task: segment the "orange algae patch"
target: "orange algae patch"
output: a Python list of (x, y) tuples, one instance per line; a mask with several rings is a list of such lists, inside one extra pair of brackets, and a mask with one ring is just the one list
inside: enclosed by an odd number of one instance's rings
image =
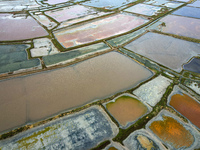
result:
[(111, 147), (107, 150), (118, 150), (118, 149), (114, 147)]
[(186, 94), (180, 95), (182, 94), (176, 94), (171, 97), (171, 100), (169, 104), (172, 106), (179, 112), (187, 118), (194, 124), (198, 127), (200, 128), (200, 117), (199, 119), (200, 113), (200, 104), (197, 102), (192, 98)]
[(148, 109), (143, 103), (136, 99), (129, 96), (121, 96), (114, 102), (108, 103), (106, 106), (106, 107), (111, 114), (118, 120), (121, 125), (126, 126), (128, 122), (130, 122), (134, 121), (143, 115), (148, 111)]
[(189, 131), (184, 128), (180, 123), (173, 118), (168, 116), (163, 116), (163, 121), (155, 121), (151, 124), (149, 128), (159, 137), (165, 142), (171, 145), (175, 148), (177, 149), (183, 147), (188, 147), (192, 145), (194, 141), (194, 138)]

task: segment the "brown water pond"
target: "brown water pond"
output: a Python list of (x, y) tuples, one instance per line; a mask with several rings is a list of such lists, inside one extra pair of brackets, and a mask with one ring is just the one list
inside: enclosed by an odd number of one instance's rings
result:
[(2, 131), (13, 127), (18, 126), (30, 121), (37, 121), (53, 115), (62, 111), (82, 105), (96, 99), (101, 99), (118, 92), (134, 87), (139, 83), (151, 77), (153, 73), (126, 56), (116, 52), (111, 52), (106, 54), (81, 62), (71, 66), (50, 71), (43, 72), (2, 81), (0, 83), (0, 93), (1, 97), (0, 102), (0, 108), (3, 113), (0, 114), (0, 131)]
[(172, 96), (169, 104), (173, 107), (179, 112), (187, 118), (194, 124), (198, 127), (200, 128), (200, 104), (192, 98), (186, 94), (182, 93), (184, 94), (176, 94)]
[(114, 147), (111, 147), (107, 150), (118, 150), (118, 149)]
[(173, 146), (176, 150), (177, 149), (184, 147), (189, 147), (193, 144), (194, 140), (194, 138), (190, 131), (185, 128), (185, 127), (172, 117), (163, 115), (162, 118), (162, 120), (159, 120), (152, 122), (150, 126), (149, 125), (150, 130), (151, 130), (162, 140), (168, 144)]
[(147, 113), (148, 109), (143, 103), (135, 98), (134, 98), (130, 96), (124, 95), (119, 97), (114, 101), (116, 102), (111, 102), (107, 104), (106, 105), (107, 110), (111, 113), (122, 126), (126, 126), (129, 122), (132, 122), (136, 120), (140, 117)]

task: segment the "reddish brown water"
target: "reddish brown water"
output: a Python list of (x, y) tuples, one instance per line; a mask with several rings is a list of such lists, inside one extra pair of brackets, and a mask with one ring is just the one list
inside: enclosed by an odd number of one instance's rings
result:
[(172, 96), (170, 101), (170, 105), (172, 106), (179, 112), (187, 118), (194, 124), (198, 127), (200, 128), (200, 104), (194, 100), (194, 99), (189, 96), (185, 94), (181, 95), (180, 94), (176, 94)]

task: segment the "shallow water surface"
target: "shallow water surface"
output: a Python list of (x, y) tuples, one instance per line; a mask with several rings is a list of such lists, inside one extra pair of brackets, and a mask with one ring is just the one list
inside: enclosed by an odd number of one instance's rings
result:
[(144, 129), (140, 129), (138, 130), (137, 130), (131, 133), (123, 142), (123, 143), (128, 149), (129, 150), (165, 150), (165, 149), (161, 142), (155, 139), (155, 137), (150, 133), (146, 130)]
[(200, 0), (198, 0), (192, 3), (187, 5), (188, 6), (196, 7), (200, 7)]
[(156, 144), (151, 140), (147, 137), (142, 135), (138, 135), (137, 137), (136, 135), (136, 140), (138, 141), (138, 145), (142, 148), (139, 149), (144, 149), (149, 150), (158, 148)]
[(199, 16), (200, 12), (200, 8), (188, 7), (183, 7), (179, 9), (172, 13), (172, 14), (177, 15), (183, 16), (196, 18), (200, 19), (200, 14)]
[(183, 65), (183, 68), (186, 70), (191, 71), (196, 73), (200, 73), (200, 59), (198, 58), (194, 58), (188, 63)]
[(130, 15), (121, 14), (117, 14), (103, 19), (86, 24), (76, 27), (67, 30), (67, 29), (54, 32), (54, 34), (58, 41), (66, 48), (73, 47), (75, 46), (92, 42), (120, 34), (127, 32), (147, 22), (148, 20), (138, 17)]
[(108, 103), (106, 106), (106, 107), (108, 110), (121, 125), (126, 126), (128, 122), (131, 122), (136, 120), (140, 117), (146, 113), (147, 113), (148, 109), (142, 102), (132, 97), (128, 96), (121, 96), (115, 100), (115, 102)]
[(178, 121), (171, 117), (163, 115), (161, 118), (163, 119), (152, 122), (150, 126), (149, 127), (157, 136), (165, 142), (171, 145), (176, 149), (182, 148), (185, 147), (189, 147), (193, 144), (194, 140), (194, 138), (190, 131), (183, 127)]
[(182, 70), (182, 64), (187, 62), (194, 56), (198, 55), (199, 53), (200, 45), (197, 43), (190, 42), (183, 40), (160, 34), (152, 33), (147, 33), (124, 47), (131, 50), (133, 50), (132, 51), (151, 59), (159, 63), (176, 71), (179, 72)]
[(133, 2), (137, 1), (135, 0), (108, 0), (110, 1), (106, 0), (91, 0), (89, 1), (88, 1), (84, 3), (81, 3), (84, 5), (91, 6), (95, 7), (100, 8), (110, 9), (111, 10), (130, 3)]
[(57, 9), (49, 11), (46, 11), (45, 14), (46, 14), (57, 20), (59, 22), (65, 21), (71, 19), (77, 18), (83, 16), (90, 15), (88, 14), (93, 14), (96, 12), (93, 9), (79, 5), (73, 5), (75, 6), (66, 7), (61, 9)]
[(0, 14), (0, 29), (1, 27), (0, 34), (0, 41), (6, 41), (21, 40), (28, 39), (45, 36), (49, 33), (32, 18), (33, 17), (27, 16), (13, 17), (13, 15), (9, 14)]
[(28, 55), (26, 50), (30, 47), (30, 45), (20, 44), (15, 44), (17, 45), (11, 44), (13, 45), (0, 45), (0, 74), (2, 73), (6, 73), (20, 70), (25, 69), (36, 68), (40, 68), (40, 60), (38, 59), (28, 59)]
[(126, 11), (140, 14), (150, 16), (156, 15), (160, 11), (162, 7), (153, 6), (144, 4), (139, 4), (135, 5), (124, 10)]
[(175, 2), (175, 1), (161, 0), (147, 0), (147, 1), (143, 3), (148, 4), (159, 6), (164, 6), (172, 8), (175, 8), (180, 6), (184, 4), (183, 3)]
[(194, 124), (198, 127), (200, 128), (200, 118), (199, 120), (200, 112), (200, 104), (192, 98), (186, 94), (174, 94), (171, 98), (171, 99), (169, 104), (173, 107), (179, 112), (187, 118)]
[(46, 3), (50, 5), (53, 5), (61, 3), (65, 3), (78, 2), (82, 0), (43, 0), (43, 3)]
[(181, 16), (169, 15), (159, 20), (163, 22), (164, 22), (166, 26), (162, 28), (162, 32), (173, 34), (181, 36), (184, 36), (192, 38), (200, 39), (200, 27), (199, 29), (200, 23), (200, 19), (185, 17)]
[(0, 104), (0, 108), (4, 113), (0, 115), (0, 131), (2, 131), (13, 127), (18, 126), (30, 121), (37, 121), (53, 115), (62, 111), (82, 105), (96, 99), (101, 99), (118, 92), (134, 87), (139, 83), (151, 77), (153, 73), (126, 56), (116, 52), (111, 52), (106, 54), (81, 62), (71, 66), (50, 71), (43, 72), (2, 81), (0, 83), (0, 93), (1, 97)]

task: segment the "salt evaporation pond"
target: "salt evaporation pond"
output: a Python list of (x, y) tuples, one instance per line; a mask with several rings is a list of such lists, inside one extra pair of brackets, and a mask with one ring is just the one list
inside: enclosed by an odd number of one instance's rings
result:
[(155, 121), (150, 121), (147, 125), (150, 131), (152, 132), (159, 138), (171, 149), (185, 149), (189, 148), (193, 149), (198, 143), (199, 142), (197, 138), (196, 140), (196, 132), (191, 127), (187, 126), (174, 118), (168, 111), (163, 110), (163, 111), (160, 112), (160, 115), (156, 116), (153, 120)]
[(198, 58), (194, 58), (186, 64), (183, 65), (183, 67), (186, 71), (187, 70), (197, 73), (200, 73), (200, 59)]
[(27, 14), (24, 14), (20, 16), (14, 16), (11, 14), (4, 13), (0, 14), (0, 29), (1, 27), (0, 34), (0, 41), (6, 41), (21, 40), (34, 38), (38, 37), (47, 36), (48, 34), (48, 32), (35, 21), (32, 17), (28, 16), (25, 15)]
[(80, 17), (86, 16), (87, 15), (94, 14), (97, 12), (94, 9), (87, 7), (79, 5), (76, 5), (72, 6), (59, 9), (51, 10), (45, 12), (45, 14), (49, 15), (50, 16), (59, 22), (62, 22), (68, 20), (74, 19)]
[[(46, 4), (53, 5), (63, 3), (69, 3), (69, 5), (72, 1), (70, 0), (43, 0), (42, 2)], [(72, 2), (78, 2), (82, 0), (72, 0), (74, 1)]]
[(200, 15), (199, 17), (200, 12), (200, 8), (190, 7), (183, 7), (177, 10), (178, 11), (173, 12), (174, 15), (178, 15), (183, 16), (196, 18), (200, 19)]
[(131, 122), (135, 121), (139, 118), (143, 116), (148, 112), (149, 112), (148, 107), (142, 103), (142, 102), (135, 98), (130, 95), (123, 95), (119, 97), (113, 102), (111, 102), (105, 105), (107, 109), (116, 120), (124, 127), (126, 127), (129, 122)]
[(173, 34), (179, 35), (180, 36), (184, 36), (192, 38), (200, 39), (200, 32), (199, 28), (200, 24), (200, 19), (185, 17), (181, 16), (169, 15), (159, 20), (165, 23), (165, 25), (166, 26), (162, 27), (162, 32)]
[(98, 11), (93, 8), (88, 7), (79, 5), (73, 5), (75, 6), (71, 6), (57, 9), (46, 11), (45, 14), (53, 18), (59, 22), (60, 22), (60, 24), (58, 28), (62, 28), (79, 22), (84, 21), (91, 19), (93, 19), (107, 14), (109, 13), (103, 12)]
[(131, 133), (123, 142), (124, 145), (130, 150), (166, 150), (160, 141), (159, 141), (150, 133), (146, 130), (144, 129), (139, 129), (141, 130), (137, 130)]
[(65, 29), (53, 32), (53, 33), (58, 41), (66, 48), (73, 47), (79, 45), (88, 43), (92, 42), (106, 38), (124, 33), (125, 33), (141, 25), (145, 24), (148, 20), (135, 16), (123, 14), (117, 14), (106, 18), (88, 23), (83, 25), (68, 29)]
[(196, 7), (200, 7), (200, 1), (198, 0), (192, 3), (187, 5), (188, 6)]
[(144, 3), (146, 4), (160, 6), (164, 6), (172, 8), (176, 8), (184, 4), (184, 3), (175, 2), (175, 1), (161, 0), (146, 0)]
[(130, 43), (126, 46), (124, 47), (132, 51), (151, 59), (159, 63), (176, 71), (179, 72), (182, 70), (182, 64), (185, 63), (190, 60), (193, 56), (197, 56), (199, 52), (200, 46), (198, 43), (195, 43), (183, 40), (160, 34), (155, 33), (151, 33), (149, 32), (134, 41)]
[(162, 8), (162, 7), (153, 6), (144, 4), (139, 4), (135, 5), (126, 9), (125, 10), (125, 11), (130, 12), (136, 13), (148, 16), (152, 16), (158, 14), (160, 10), (160, 13)]
[[(112, 52), (81, 62), (71, 66), (50, 71), (48, 71), (6, 80), (0, 81), (0, 91), (1, 97), (0, 104), (0, 108), (3, 113), (0, 114), (0, 132), (26, 123), (32, 121), (37, 121), (53, 115), (62, 111), (82, 105), (96, 99), (101, 99), (118, 92), (134, 87), (139, 83), (151, 77), (154, 74), (149, 70), (140, 65), (131, 59), (117, 52)], [(10, 94), (11, 90), (13, 94)]]
[(179, 86), (175, 86), (174, 90), (170, 97), (169, 101), (169, 105), (170, 105), (176, 110), (188, 119), (195, 125), (199, 128), (200, 128), (200, 118), (199, 120), (200, 112), (200, 103), (195, 100), (195, 99), (191, 97), (180, 89), (180, 88), (177, 87)]
[(128, 4), (132, 2), (134, 2), (137, 0), (108, 0), (110, 1), (106, 0), (89, 0), (91, 1), (87, 1), (81, 4), (85, 5), (99, 8), (109, 9), (110, 10), (115, 9), (124, 5)]
[(110, 119), (107, 114), (103, 110), (103, 109), (97, 106), (93, 106), (89, 108), (77, 113), (75, 113), (47, 123), (44, 125), (26, 131), (11, 138), (4, 140), (0, 140), (0, 149), (3, 150), (45, 150), (88, 150), (97, 145), (105, 140), (111, 139), (111, 138), (115, 137), (118, 132), (118, 129), (114, 123)]

